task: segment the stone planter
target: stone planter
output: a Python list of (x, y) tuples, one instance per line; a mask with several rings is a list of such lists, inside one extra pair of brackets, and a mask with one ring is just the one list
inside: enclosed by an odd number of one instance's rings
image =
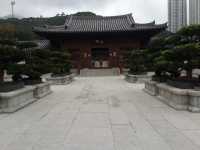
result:
[(22, 82), (3, 82), (5, 83), (0, 83), (0, 93), (4, 93), (13, 91), (18, 90), (24, 88), (24, 83)]
[(50, 77), (46, 79), (46, 81), (53, 85), (64, 85), (68, 84), (72, 82), (74, 78), (74, 75), (72, 74), (70, 75), (69, 75), (58, 77)]
[(157, 82), (151, 81), (145, 81), (145, 87), (144, 91), (153, 96), (157, 96), (158, 95), (158, 91)]
[(125, 80), (130, 83), (137, 83), (135, 82), (143, 83), (147, 80), (150, 80), (152, 78), (146, 74), (142, 75), (138, 75), (126, 74), (125, 76)]
[(165, 103), (174, 108), (177, 110), (187, 110), (189, 105), (189, 99), (188, 90), (175, 88), (171, 86), (164, 84), (157, 84), (158, 90), (158, 98)]
[(188, 110), (192, 112), (200, 112), (200, 91), (196, 90), (188, 89), (181, 89), (170, 86), (166, 84), (154, 82), (155, 81), (148, 81), (146, 82), (145, 83), (145, 87), (144, 91), (150, 94), (155, 96), (160, 100), (170, 106), (176, 109), (177, 110)]
[(190, 100), (189, 101), (189, 109), (188, 107), (189, 111), (194, 112), (200, 112), (200, 91), (197, 91), (191, 90), (187, 93), (189, 93)]
[(24, 88), (10, 92), (2, 93), (0, 93), (0, 111), (6, 113), (11, 113), (16, 111), (26, 106), (27, 105), (36, 101), (36, 97), (35, 99), (33, 92), (35, 88), (33, 87), (26, 87)]
[(52, 93), (50, 86), (50, 83), (42, 83), (37, 85), (36, 84), (34, 91), (34, 97), (38, 99), (42, 98)]
[(122, 68), (122, 73), (125, 75), (127, 75), (130, 70), (129, 68)]

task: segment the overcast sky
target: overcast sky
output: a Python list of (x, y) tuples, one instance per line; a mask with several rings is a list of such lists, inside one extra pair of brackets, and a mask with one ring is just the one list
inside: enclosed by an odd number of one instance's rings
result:
[[(36, 16), (54, 16), (58, 13), (64, 12), (67, 14), (69, 14), (81, 11), (91, 11), (96, 13), (100, 15), (107, 15), (107, 16), (124, 14), (131, 13), (133, 14), (134, 19), (138, 22), (148, 22), (154, 20), (158, 23), (163, 23), (167, 21), (167, 0), (16, 0), (15, 10), (15, 14), (25, 17)], [(0, 0), (0, 16), (4, 16), (10, 14), (11, 14), (11, 10), (10, 1), (12, 0)]]

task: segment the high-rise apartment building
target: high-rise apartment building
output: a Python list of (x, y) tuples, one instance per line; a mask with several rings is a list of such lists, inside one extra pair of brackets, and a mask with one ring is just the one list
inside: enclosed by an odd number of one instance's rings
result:
[(176, 32), (181, 28), (187, 25), (187, 0), (168, 0), (168, 23), (169, 29), (170, 31), (175, 33)]
[(200, 0), (189, 0), (189, 23), (192, 24), (200, 24)]

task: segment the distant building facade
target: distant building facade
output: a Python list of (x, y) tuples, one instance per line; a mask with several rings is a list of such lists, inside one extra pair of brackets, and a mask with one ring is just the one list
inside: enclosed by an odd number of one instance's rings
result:
[(183, 27), (187, 25), (187, 0), (168, 0), (168, 23), (169, 31), (176, 33), (174, 32), (176, 32)]
[(189, 23), (192, 24), (200, 24), (200, 0), (189, 0)]

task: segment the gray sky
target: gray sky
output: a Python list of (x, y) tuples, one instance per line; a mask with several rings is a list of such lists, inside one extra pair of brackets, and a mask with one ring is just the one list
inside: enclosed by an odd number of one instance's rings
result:
[[(163, 23), (167, 21), (167, 0), (16, 0), (15, 11), (16, 14), (24, 17), (35, 16), (55, 16), (57, 13), (64, 12), (67, 14), (69, 14), (81, 11), (91, 11), (96, 13), (100, 15), (118, 15), (123, 14), (132, 13), (135, 20), (142, 23), (151, 21), (155, 20), (158, 23)], [(10, 0), (0, 0), (0, 16), (4, 16), (10, 14), (11, 12)]]

